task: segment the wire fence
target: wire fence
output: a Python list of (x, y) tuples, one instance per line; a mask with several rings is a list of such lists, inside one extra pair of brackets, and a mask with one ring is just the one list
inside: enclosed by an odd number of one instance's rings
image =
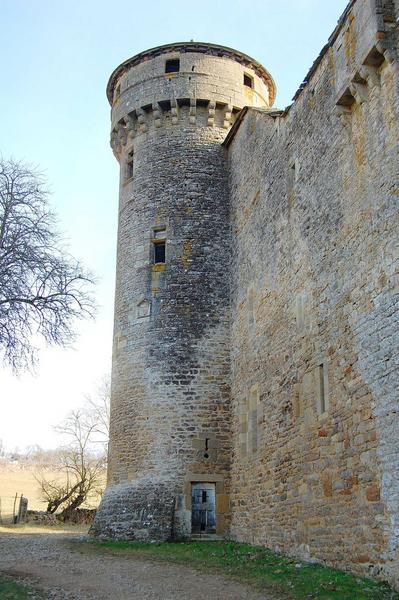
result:
[(0, 496), (0, 524), (5, 525), (10, 525), (19, 523), (25, 521), (26, 519), (28, 504), (28, 499), (21, 493), (17, 493), (12, 496)]

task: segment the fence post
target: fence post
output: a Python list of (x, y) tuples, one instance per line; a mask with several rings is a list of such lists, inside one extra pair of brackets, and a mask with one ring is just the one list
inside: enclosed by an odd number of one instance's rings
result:
[(19, 507), (17, 521), (18, 523), (23, 522), (25, 521), (27, 512), (28, 503), (28, 499), (23, 496), (22, 492), (20, 498)]
[(16, 522), (15, 510), (17, 498), (18, 496), (17, 492), (14, 499), (13, 510), (13, 515), (12, 524), (15, 524)]

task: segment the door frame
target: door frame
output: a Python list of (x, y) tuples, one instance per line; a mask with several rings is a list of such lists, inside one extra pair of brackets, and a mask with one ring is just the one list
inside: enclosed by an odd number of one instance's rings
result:
[(229, 496), (226, 489), (226, 477), (222, 474), (194, 473), (187, 473), (184, 486), (184, 506), (190, 521), (190, 532), (191, 530), (192, 500), (192, 484), (199, 483), (215, 483), (215, 509), (216, 531), (216, 535), (227, 535), (230, 522), (230, 503)]

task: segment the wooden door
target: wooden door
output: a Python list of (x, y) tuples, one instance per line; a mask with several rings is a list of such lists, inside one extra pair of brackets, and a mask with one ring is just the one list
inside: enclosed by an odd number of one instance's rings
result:
[(216, 533), (215, 503), (215, 484), (209, 483), (196, 483), (192, 485), (192, 533)]

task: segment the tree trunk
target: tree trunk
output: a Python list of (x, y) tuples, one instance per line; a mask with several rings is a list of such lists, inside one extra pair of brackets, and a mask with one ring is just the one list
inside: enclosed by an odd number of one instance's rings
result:
[(75, 498), (60, 514), (59, 517), (63, 522), (70, 520), (71, 516), (72, 513), (84, 502), (86, 498), (86, 494), (84, 493), (79, 493)]
[(59, 507), (60, 506), (70, 498), (79, 487), (80, 486), (80, 482), (76, 484), (63, 496), (49, 501), (47, 506), (47, 510), (50, 514), (54, 514)]

